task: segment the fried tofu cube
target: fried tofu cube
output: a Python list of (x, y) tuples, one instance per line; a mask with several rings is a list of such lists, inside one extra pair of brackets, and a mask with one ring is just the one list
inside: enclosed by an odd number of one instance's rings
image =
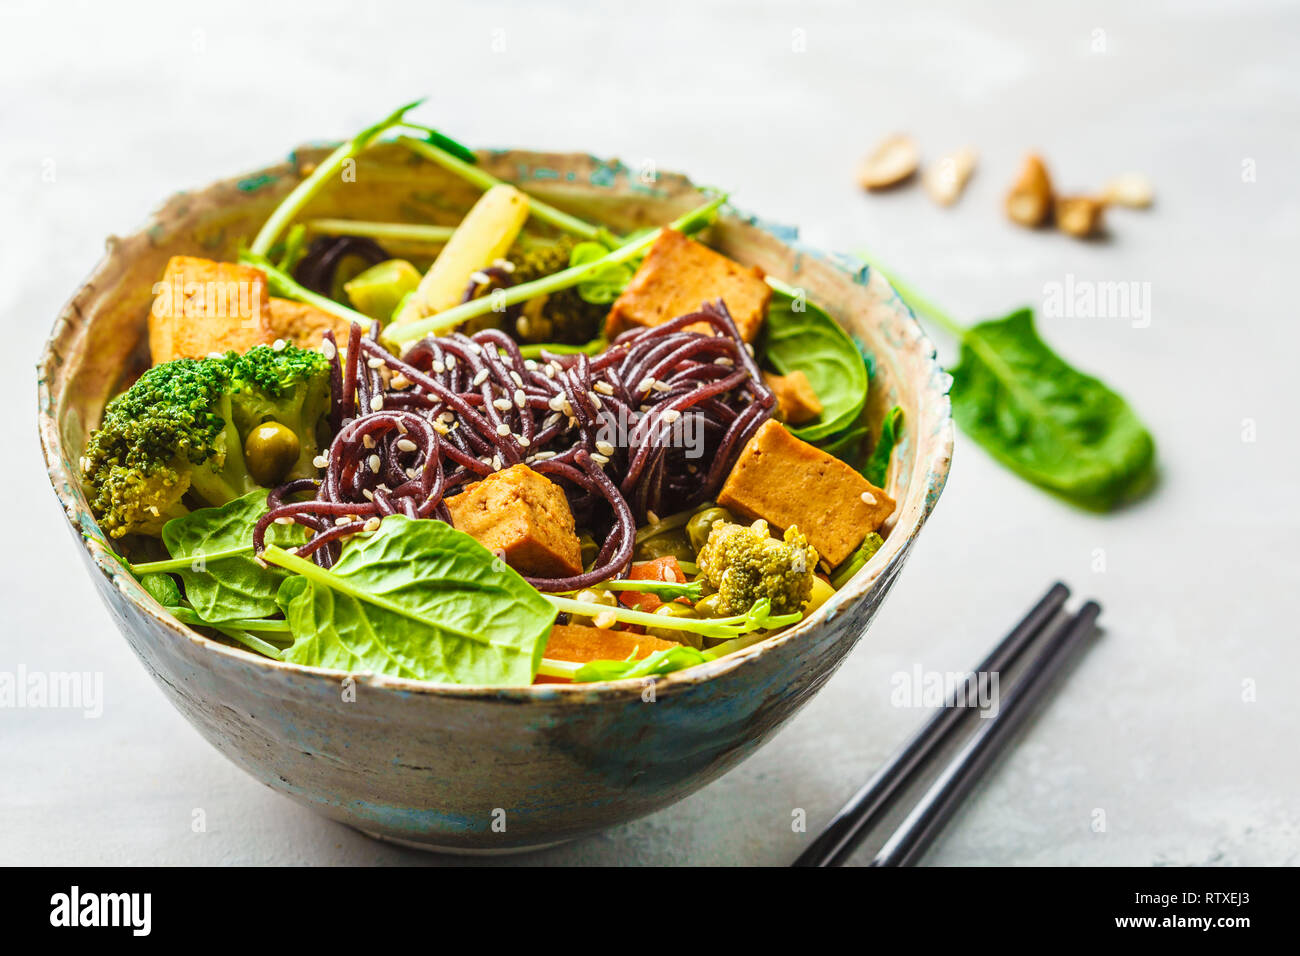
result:
[(265, 276), (261, 270), (237, 264), (185, 256), (170, 258), (161, 282), (154, 287), (155, 298), (148, 320), (150, 347), (153, 364), (159, 364), (183, 357), (201, 358), (213, 353), (233, 350), (241, 353), (256, 345), (274, 341), (269, 322), (269, 298)]
[(638, 633), (575, 625), (556, 625), (552, 628), (544, 653), (546, 658), (581, 663), (599, 660), (625, 660), (635, 654), (635, 659), (640, 660), (656, 652), (679, 646), (674, 642)]
[(844, 561), (870, 532), (877, 530), (895, 509), (895, 502), (848, 464), (790, 434), (780, 423), (769, 419), (747, 443), (718, 495), (718, 504), (750, 520), (762, 519), (781, 531), (796, 525), (823, 559), (833, 567)]
[(333, 330), (337, 342), (346, 344), (352, 322), (305, 303), (273, 297), (270, 301), (268, 321), (274, 338), (290, 342), (302, 348), (313, 348), (319, 345), (326, 330)]
[[(665, 229), (654, 243), (631, 281), (612, 307), (607, 319), (606, 336), (611, 338), (631, 328), (656, 326), (679, 316), (700, 310), (703, 302), (723, 299), (745, 342), (754, 341), (766, 316), (771, 290), (758, 267), (747, 268), (674, 230)], [(712, 326), (705, 324), (693, 330), (712, 331)]]
[(807, 423), (821, 415), (823, 407), (805, 373), (801, 370), (796, 370), (786, 376), (764, 371), (763, 375), (764, 381), (776, 396), (781, 419), (786, 422), (796, 425)]
[(468, 485), (463, 492), (446, 500), (453, 526), (473, 537), (490, 550), (501, 554), (506, 563), (519, 572), (534, 577), (566, 577), (582, 572), (581, 551), (572, 513), (562, 489), (542, 475), (521, 464), (494, 473), (481, 481)]

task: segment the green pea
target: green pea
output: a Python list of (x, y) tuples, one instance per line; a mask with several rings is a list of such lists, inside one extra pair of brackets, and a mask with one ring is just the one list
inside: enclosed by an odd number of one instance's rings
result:
[(249, 473), (258, 484), (271, 488), (282, 483), (298, 459), (301, 447), (299, 438), (291, 429), (277, 422), (269, 421), (254, 427), (245, 441), (244, 454)]
[(693, 515), (687, 523), (686, 528), (690, 543), (697, 553), (707, 541), (713, 525), (719, 522), (734, 522), (734, 517), (730, 511), (721, 507), (709, 507)]
[(641, 561), (670, 556), (689, 561), (695, 559), (695, 554), (685, 533), (680, 528), (659, 534), (640, 543), (635, 550), (635, 559)]

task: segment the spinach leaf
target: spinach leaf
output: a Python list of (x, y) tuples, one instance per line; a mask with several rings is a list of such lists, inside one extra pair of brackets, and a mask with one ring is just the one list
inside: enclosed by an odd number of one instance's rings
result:
[(556, 611), (540, 593), (474, 539), (440, 521), (415, 520), (399, 515), (385, 517), (376, 533), (351, 539), (344, 547), (339, 561), (329, 571), (274, 546), (263, 552), (266, 560), (299, 574), (282, 583), (278, 597), (295, 639), (281, 659), (301, 664), (350, 671), (368, 671), (418, 679), (463, 684), (528, 684), (534, 678)]
[(823, 407), (822, 416), (807, 425), (790, 427), (791, 432), (805, 441), (814, 442), (834, 435), (852, 425), (866, 402), (868, 383), (867, 368), (851, 338), (826, 312), (802, 297), (775, 285), (759, 347), (767, 360), (779, 373), (788, 374), (797, 370), (804, 372)]
[(951, 371), (954, 415), (963, 430), (1014, 471), (1082, 506), (1105, 511), (1147, 489), (1155, 475), (1155, 441), (1124, 399), (1097, 379), (1076, 370), (1056, 354), (1038, 337), (1031, 310), (1022, 309), (1003, 318), (984, 322), (964, 331), (960, 364)]
[[(276, 593), (284, 577), (284, 571), (264, 566), (252, 557), (252, 537), (254, 526), (266, 510), (266, 490), (259, 489), (216, 508), (203, 508), (169, 521), (162, 528), (162, 539), (173, 559), (187, 559), (186, 565), (174, 569), (184, 582), (186, 598), (203, 621), (214, 624), (237, 619), (259, 618), (277, 612)], [(267, 541), (283, 545), (297, 545), (305, 540), (305, 528), (273, 524), (268, 531)], [(249, 552), (209, 559), (204, 556), (246, 547)]]
[(883, 490), (893, 450), (900, 436), (903, 415), (901, 407), (893, 406), (887, 413), (882, 423), (880, 436), (868, 459), (860, 470), (865, 478), (878, 488)]

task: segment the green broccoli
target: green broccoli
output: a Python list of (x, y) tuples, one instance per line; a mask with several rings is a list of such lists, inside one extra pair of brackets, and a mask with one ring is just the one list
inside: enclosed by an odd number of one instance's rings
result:
[[(516, 307), (515, 330), (517, 337), (525, 343), (558, 343), (579, 344), (595, 338), (602, 328), (610, 305), (590, 302), (583, 298), (578, 287), (571, 287), (526, 301)], [(511, 277), (513, 285), (526, 283), (568, 268), (574, 248), (580, 241), (569, 235), (551, 243), (538, 243), (510, 250), (509, 257), (514, 267)]]
[(708, 600), (721, 615), (745, 614), (758, 600), (765, 598), (770, 601), (772, 614), (798, 613), (811, 595), (818, 553), (795, 526), (786, 529), (783, 541), (771, 538), (766, 522), (759, 520), (748, 526), (725, 522), (715, 523), (705, 544), (699, 553), (697, 563), (709, 585), (718, 593)]
[[(158, 534), (167, 519), (188, 513), (187, 501), (198, 506), (219, 506), (258, 487), (254, 474), (268, 474), (246, 460), (244, 441), (259, 424), (276, 421), (297, 436), (291, 465), (279, 479), (314, 475), (318, 426), (330, 406), (329, 363), (319, 352), (288, 346), (256, 346), (243, 355), (233, 352), (203, 359), (180, 359), (148, 369), (127, 391), (107, 404), (101, 427), (92, 434), (81, 463), (87, 496), (101, 527), (113, 538), (132, 533)], [(254, 442), (249, 451), (262, 454)]]

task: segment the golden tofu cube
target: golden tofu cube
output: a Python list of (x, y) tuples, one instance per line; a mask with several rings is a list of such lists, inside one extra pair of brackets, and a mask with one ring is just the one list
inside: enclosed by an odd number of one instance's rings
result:
[(796, 425), (807, 423), (821, 415), (823, 407), (803, 370), (796, 370), (786, 376), (764, 371), (763, 378), (776, 397), (781, 419), (785, 422)]
[[(606, 335), (611, 338), (631, 328), (655, 326), (688, 313), (699, 311), (706, 301), (723, 299), (745, 342), (753, 342), (766, 316), (771, 290), (758, 267), (747, 268), (676, 231), (665, 229), (654, 243), (631, 281), (612, 307), (607, 320)], [(692, 330), (713, 331), (713, 326), (702, 324)]]
[(268, 320), (269, 298), (265, 276), (260, 270), (241, 265), (185, 256), (174, 256), (169, 261), (162, 280), (154, 288), (155, 299), (148, 320), (151, 357), (155, 365), (184, 357), (197, 358), (233, 350), (241, 353), (256, 345), (274, 341)]
[[(283, 339), (302, 348), (313, 348), (319, 345), (326, 330), (333, 330), (337, 343), (346, 344), (350, 331), (351, 322), (308, 304), (286, 299), (272, 297), (270, 301), (268, 319), (272, 335), (277, 339)], [(363, 332), (369, 329), (365, 326)]]
[(871, 531), (876, 531), (895, 509), (895, 502), (848, 464), (790, 434), (778, 421), (768, 420), (747, 443), (718, 495), (717, 503), (750, 520), (763, 519), (781, 531), (795, 525), (833, 568), (845, 560)]
[(472, 536), (490, 550), (499, 553), (512, 568), (532, 577), (566, 577), (582, 572), (580, 543), (576, 533), (574, 518), (562, 489), (544, 476), (521, 464), (494, 473), (481, 481), (468, 485), (463, 492), (445, 500), (454, 527)]

